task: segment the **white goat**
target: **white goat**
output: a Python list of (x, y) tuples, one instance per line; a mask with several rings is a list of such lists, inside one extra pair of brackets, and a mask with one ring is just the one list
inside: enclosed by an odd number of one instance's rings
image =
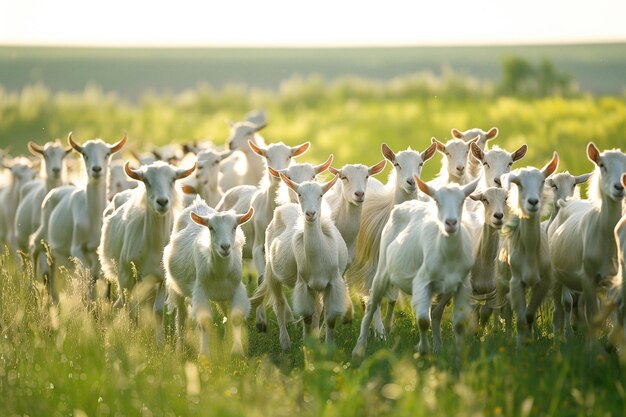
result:
[[(368, 181), (368, 187), (370, 191), (363, 205), (360, 228), (356, 238), (355, 251), (355, 257), (345, 274), (347, 282), (361, 289), (361, 293), (369, 291), (378, 263), (381, 234), (384, 227), (394, 206), (403, 202), (417, 198), (417, 189), (414, 178), (420, 176), (423, 163), (432, 157), (436, 150), (436, 144), (432, 143), (428, 148), (421, 153), (409, 149), (396, 154), (384, 143), (381, 147), (383, 156), (394, 165), (385, 187), (373, 186), (378, 182), (371, 177)], [(395, 299), (390, 297), (386, 319), (387, 325), (391, 322)], [(375, 327), (380, 335), (384, 332), (379, 310), (376, 315)]]
[(469, 158), (470, 145), (477, 142), (479, 138), (478, 136), (466, 142), (461, 139), (451, 139), (444, 144), (435, 138), (431, 139), (432, 143), (436, 145), (439, 152), (444, 155), (441, 169), (436, 178), (428, 182), (430, 186), (440, 187), (452, 183), (463, 185), (471, 180), (466, 169)]
[[(555, 282), (553, 293), (562, 296), (562, 300), (555, 300), (553, 321), (555, 332), (560, 333), (563, 323), (563, 307), (566, 311), (567, 327), (569, 332), (569, 319), (573, 302), (570, 291), (582, 293), (584, 312), (583, 322), (590, 336), (594, 329), (592, 323), (598, 310), (597, 293), (598, 289), (605, 286), (618, 271), (617, 247), (614, 230), (622, 214), (622, 200), (624, 196), (624, 187), (621, 181), (622, 174), (626, 171), (626, 155), (618, 150), (600, 152), (591, 141), (587, 147), (587, 156), (596, 166), (589, 189), (590, 200), (574, 201), (565, 202), (548, 229), (550, 240), (550, 251)], [(569, 291), (561, 291), (563, 287)], [(588, 342), (592, 341), (589, 336)]]
[[(216, 209), (221, 211), (232, 210), (240, 214), (244, 214), (249, 207), (253, 207), (255, 211), (253, 221), (243, 226), (243, 230), (246, 237), (246, 244), (244, 248), (243, 256), (248, 259), (252, 258), (256, 269), (259, 282), (261, 281), (265, 265), (264, 246), (265, 231), (272, 218), (276, 205), (276, 198), (280, 183), (280, 180), (271, 175), (268, 171), (265, 175), (263, 182), (252, 194), (248, 186), (236, 187), (226, 192)], [(249, 147), (258, 155), (267, 161), (267, 165), (275, 170), (281, 170), (287, 168), (291, 163), (293, 158), (300, 156), (308, 150), (310, 143), (306, 142), (298, 146), (290, 147), (281, 142), (272, 144), (266, 147), (260, 147), (250, 142)], [(239, 196), (234, 199), (230, 196), (234, 194)]]
[(361, 215), (364, 202), (366, 198), (366, 191), (369, 177), (379, 173), (386, 167), (386, 160), (385, 159), (370, 167), (360, 164), (345, 165), (340, 169), (336, 169), (329, 167), (331, 173), (338, 176), (341, 181), (330, 192), (325, 195), (325, 200), (331, 210), (331, 217), (335, 223), (345, 242), (348, 249), (349, 258), (348, 265), (352, 262), (355, 256), (355, 244), (361, 221)]
[(186, 207), (193, 203), (197, 194), (211, 207), (215, 207), (219, 202), (224, 194), (219, 184), (220, 162), (232, 154), (233, 151), (218, 152), (212, 149), (205, 149), (198, 152), (195, 158), (198, 164), (195, 176), (188, 179), (183, 186), (182, 189), (185, 194), (184, 201), (184, 206)]
[(285, 204), (276, 209), (275, 215), (267, 229), (266, 242), (267, 266), (264, 280), (254, 293), (251, 302), (253, 308), (260, 306), (268, 293), (278, 320), (281, 349), (288, 350), (291, 344), (286, 325), (288, 306), (282, 286), (293, 288), (293, 311), (304, 318), (304, 338), (310, 333), (314, 315), (318, 315), (322, 308), (318, 297), (322, 292), (326, 329), (326, 340), (329, 344), (333, 342), (335, 322), (346, 313), (346, 288), (342, 275), (348, 260), (347, 248), (338, 230), (328, 215), (322, 212), (323, 195), (339, 180), (337, 176), (325, 184), (319, 184), (313, 181), (297, 184), (280, 174), (283, 181), (298, 194), (299, 204)]
[[(502, 305), (508, 292), (511, 308), (515, 311), (517, 319), (517, 342), (519, 347), (531, 334), (536, 312), (550, 287), (551, 280), (550, 261), (547, 236), (541, 225), (541, 209), (545, 179), (557, 169), (559, 161), (558, 155), (555, 151), (552, 160), (540, 170), (535, 168), (518, 169), (503, 177), (503, 186), (509, 190), (508, 202), (511, 209), (511, 215), (503, 228), (496, 269), (497, 273), (496, 281), (498, 302)], [(503, 306), (508, 331), (511, 321), (509, 306)], [(525, 289), (531, 289), (530, 302), (526, 304)]]
[(266, 126), (265, 124), (259, 125), (245, 121), (244, 122), (230, 123), (230, 135), (227, 141), (229, 150), (237, 151), (220, 163), (220, 169), (222, 175), (220, 178), (220, 185), (222, 190), (226, 191), (238, 185), (252, 185), (257, 186), (263, 177), (265, 168), (263, 158), (253, 151), (249, 145), (249, 141), (261, 148), (265, 147), (265, 142), (258, 132)]
[(482, 165), (481, 177), (481, 181), (478, 188), (483, 190), (492, 187), (501, 187), (501, 176), (510, 172), (513, 164), (523, 158), (527, 152), (528, 146), (525, 144), (513, 152), (509, 152), (498, 147), (497, 146), (487, 151), (480, 148), (476, 143), (471, 143), (472, 160)]
[(0, 243), (6, 243), (13, 252), (18, 249), (16, 243), (16, 233), (15, 224), (16, 214), (20, 201), (20, 190), (27, 182), (31, 181), (35, 178), (36, 174), (31, 161), (23, 156), (12, 160), (10, 164), (3, 162), (3, 167), (10, 171), (9, 183), (0, 187), (0, 200), (2, 204), (0, 207)]
[(545, 222), (545, 228), (548, 229), (550, 224), (553, 222), (560, 209), (559, 200), (565, 201), (571, 198), (578, 200), (580, 199), (580, 194), (576, 186), (585, 182), (591, 177), (592, 173), (588, 173), (575, 176), (566, 171), (565, 172), (553, 174), (551, 177), (546, 180), (546, 188), (551, 193), (552, 199), (552, 211), (549, 220)]
[[(462, 132), (455, 128), (451, 129), (452, 136), (456, 138), (461, 139), (468, 142), (478, 136), (479, 138), (476, 143), (482, 151), (487, 149), (487, 142), (496, 138), (499, 132), (496, 127), (493, 127), (486, 132), (478, 128), (473, 128)], [(481, 164), (477, 161), (470, 158), (470, 168), (468, 174), (470, 179), (477, 178), (480, 174)]]
[[(498, 253), (501, 229), (507, 206), (507, 193), (503, 188), (491, 187), (484, 190), (470, 195), (471, 200), (481, 202), (484, 207), (481, 232), (476, 236), (472, 235), (474, 260), (470, 273), (470, 283), (474, 300), (485, 303), (476, 305), (474, 309), (477, 314), (478, 323), (485, 324), (488, 320), (494, 306), (496, 288), (495, 277), (495, 263)], [(441, 320), (444, 309), (452, 297), (452, 293), (440, 299), (432, 309), (433, 329), (434, 334), (440, 327)], [(473, 233), (473, 225), (468, 225), (469, 232)]]
[(165, 248), (163, 260), (166, 273), (167, 301), (170, 306), (177, 308), (176, 317), (177, 347), (181, 349), (187, 310), (186, 301), (190, 304), (193, 319), (200, 325), (201, 332), (200, 343), (200, 351), (206, 358), (210, 357), (208, 335), (213, 323), (213, 317), (210, 302), (230, 303), (230, 318), (233, 330), (233, 340), (232, 353), (243, 354), (242, 327), (250, 309), (250, 305), (245, 287), (242, 282), (242, 250), (245, 238), (239, 226), (249, 220), (255, 211), (251, 208), (246, 214), (236, 215), (232, 212), (217, 212), (197, 197), (193, 204), (181, 212), (176, 221), (169, 243)]
[[(77, 259), (83, 267), (90, 270), (93, 297), (94, 284), (100, 272), (100, 267), (96, 251), (99, 245), (103, 211), (107, 203), (106, 195), (109, 163), (112, 154), (121, 150), (127, 140), (127, 134), (116, 144), (110, 145), (99, 139), (90, 140), (81, 145), (75, 142), (70, 132), (68, 140), (73, 149), (82, 155), (86, 171), (87, 183), (80, 187), (71, 185), (58, 187), (50, 191), (44, 199), (42, 206), (40, 226), (31, 237), (30, 247), (34, 265), (47, 279), (49, 295), (54, 303), (59, 300), (55, 285), (55, 265), (63, 265), (70, 266), (70, 257)], [(53, 262), (51, 269), (47, 263), (42, 240), (48, 244)]]
[[(364, 356), (370, 324), (391, 284), (411, 296), (420, 335), (418, 350), (421, 354), (431, 351), (428, 336), (432, 296), (452, 294), (455, 302), (454, 327), (457, 345), (462, 335), (465, 321), (470, 312), (468, 275), (473, 264), (472, 241), (469, 231), (461, 221), (464, 201), (476, 188), (478, 179), (464, 186), (450, 185), (435, 189), (414, 176), (420, 190), (436, 202), (408, 201), (396, 206), (392, 211), (382, 235), (380, 250), (380, 259), (373, 282), (371, 295), (366, 305), (365, 314), (361, 323), (359, 338), (352, 354), (357, 358)], [(438, 353), (441, 348), (440, 330), (433, 320), (433, 350)]]
[(27, 254), (28, 252), (30, 237), (39, 227), (41, 219), (41, 207), (46, 194), (66, 181), (66, 167), (64, 163), (65, 157), (72, 152), (72, 147), (64, 148), (58, 140), (54, 142), (48, 142), (43, 147), (32, 142), (28, 143), (29, 150), (35, 155), (41, 157), (43, 161), (42, 167), (43, 179), (32, 181), (22, 187), (21, 191), (22, 197), (16, 212), (15, 221), (15, 233), (17, 249)]
[(128, 178), (125, 172), (123, 162), (115, 160), (110, 163), (107, 195), (107, 200), (111, 201), (117, 194), (126, 190), (133, 189), (138, 186), (138, 182)]
[(178, 168), (161, 161), (133, 170), (127, 161), (125, 171), (129, 177), (142, 183), (137, 189), (133, 190), (131, 198), (105, 218), (102, 225), (102, 238), (98, 249), (98, 253), (103, 270), (108, 279), (117, 283), (120, 295), (114, 306), (119, 307), (126, 305), (126, 296), (131, 293), (136, 283), (141, 283), (150, 287), (150, 297), (154, 297), (153, 311), (157, 321), (156, 341), (161, 343), (163, 336), (162, 317), (165, 298), (164, 273), (162, 268), (163, 250), (169, 240), (179, 202), (179, 198), (174, 182), (191, 175), (196, 168), (195, 163), (190, 169)]

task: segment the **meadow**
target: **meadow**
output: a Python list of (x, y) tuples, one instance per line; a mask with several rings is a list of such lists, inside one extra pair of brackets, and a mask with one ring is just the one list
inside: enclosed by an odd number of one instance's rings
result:
[[(444, 351), (439, 355), (414, 355), (417, 334), (412, 310), (404, 304), (386, 341), (370, 341), (364, 362), (354, 363), (351, 357), (361, 316), (359, 308), (356, 321), (338, 327), (336, 346), (329, 348), (317, 340), (302, 341), (300, 323), (289, 326), (294, 345), (290, 352), (280, 353), (275, 317), (271, 316), (268, 334), (258, 334), (251, 317), (248, 322), (246, 358), (229, 358), (228, 345), (216, 344), (217, 355), (211, 363), (197, 360), (197, 331), (190, 325), (185, 352), (177, 354), (171, 341), (162, 347), (155, 344), (153, 322), (143, 314), (137, 324), (102, 300), (94, 304), (85, 301), (84, 278), (65, 275), (67, 290), (58, 307), (48, 305), (42, 283), (33, 282), (31, 271), (18, 269), (6, 253), (0, 261), (0, 416), (33, 416), (353, 416), (385, 415), (412, 416), (626, 416), (626, 380), (622, 371), (626, 359), (613, 351), (605, 355), (590, 354), (583, 347), (582, 335), (565, 344), (552, 338), (550, 306), (543, 307), (538, 322), (538, 335), (533, 344), (516, 350), (514, 339), (506, 337), (500, 323), (490, 324), (480, 336), (467, 336), (460, 362), (456, 361), (450, 321), (444, 325)], [(393, 149), (426, 148), (432, 135), (442, 140), (450, 137), (450, 128), (499, 127), (500, 133), (494, 143), (511, 150), (526, 142), (530, 150), (520, 165), (543, 165), (557, 149), (562, 159), (561, 168), (577, 174), (593, 169), (583, 150), (590, 139), (601, 148), (626, 147), (626, 99), (620, 95), (606, 96), (581, 93), (572, 96), (518, 97), (497, 94), (492, 84), (451, 74), (438, 77), (422, 74), (381, 81), (350, 77), (330, 81), (318, 76), (289, 78), (276, 90), (233, 84), (220, 88), (203, 85), (177, 93), (145, 94), (136, 102), (93, 85), (78, 92), (56, 91), (38, 83), (14, 92), (0, 91), (0, 147), (12, 146), (14, 153), (24, 152), (27, 139), (41, 143), (72, 131), (79, 142), (98, 136), (114, 142), (126, 130), (129, 135), (128, 149), (144, 149), (172, 142), (210, 139), (221, 145), (228, 135), (227, 119), (239, 120), (253, 107), (267, 110), (270, 122), (262, 134), (268, 140), (295, 144), (310, 139), (312, 147), (302, 160), (320, 162), (333, 152), (336, 166), (360, 162), (370, 164), (381, 160), (380, 143), (387, 142)], [(439, 156), (425, 164), (423, 177), (431, 178), (440, 167)], [(215, 334), (224, 334), (223, 325), (216, 325)]]

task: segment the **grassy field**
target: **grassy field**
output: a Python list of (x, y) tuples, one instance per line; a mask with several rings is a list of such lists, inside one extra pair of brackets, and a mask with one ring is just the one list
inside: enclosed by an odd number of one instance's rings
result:
[[(443, 328), (444, 350), (441, 355), (416, 356), (413, 348), (417, 340), (413, 314), (406, 305), (401, 308), (387, 341), (370, 341), (365, 361), (353, 364), (350, 353), (357, 338), (360, 311), (355, 322), (338, 327), (336, 347), (330, 348), (315, 340), (302, 341), (300, 324), (291, 324), (292, 351), (280, 353), (275, 317), (271, 316), (267, 335), (257, 333), (250, 318), (246, 358), (229, 358), (227, 344), (214, 343), (215, 358), (209, 363), (197, 360), (197, 334), (192, 325), (187, 331), (187, 350), (178, 354), (170, 343), (157, 347), (150, 314), (141, 315), (138, 324), (131, 321), (125, 311), (114, 311), (105, 301), (92, 305), (84, 301), (84, 281), (65, 276), (68, 291), (57, 308), (47, 305), (43, 286), (3, 255), (0, 259), (0, 416), (349, 416), (392, 415), (405, 416), (626, 416), (626, 380), (619, 354), (597, 355), (585, 351), (580, 337), (564, 345), (552, 339), (549, 307), (540, 312), (537, 341), (516, 351), (513, 339), (506, 338), (500, 325), (490, 325), (481, 336), (468, 336), (457, 364), (449, 319)], [(244, 85), (213, 88), (206, 85), (180, 92), (144, 94), (137, 102), (109, 87), (85, 86), (80, 71), (66, 70), (65, 79), (76, 78), (76, 87), (31, 85), (11, 91), (0, 89), (0, 147), (12, 146), (14, 154), (25, 151), (28, 139), (41, 143), (72, 131), (79, 142), (98, 136), (111, 141), (119, 139), (124, 129), (129, 133), (128, 149), (145, 149), (167, 143), (209, 138), (222, 145), (228, 134), (227, 119), (240, 119), (253, 107), (268, 110), (270, 124), (262, 133), (269, 142), (282, 140), (292, 145), (309, 139), (313, 146), (301, 160), (322, 162), (331, 151), (335, 156), (335, 166), (359, 162), (371, 164), (381, 159), (380, 142), (387, 142), (393, 149), (426, 148), (432, 135), (441, 140), (449, 138), (451, 128), (499, 127), (500, 134), (494, 143), (511, 150), (526, 142), (530, 150), (520, 165), (543, 165), (557, 149), (562, 159), (561, 168), (577, 174), (593, 169), (583, 152), (590, 138), (601, 148), (626, 147), (626, 97), (582, 94), (572, 97), (521, 98), (496, 95), (490, 85), (453, 74), (441, 76), (417, 75), (382, 81), (352, 77), (329, 81), (316, 76), (284, 80), (276, 91)], [(439, 155), (425, 165), (423, 177), (429, 179), (440, 169)], [(101, 69), (117, 79), (123, 78), (123, 64)], [(155, 51), (127, 51), (131, 62), (139, 55)], [(75, 54), (78, 63), (84, 50), (65, 50), (65, 55)], [(220, 324), (213, 332), (221, 337), (225, 332)], [(170, 52), (190, 56), (193, 51)]]
[(439, 47), (289, 49), (248, 49), (244, 48), (218, 49), (129, 49), (0, 47), (0, 84), (10, 91), (19, 91), (28, 84), (43, 83), (54, 91), (82, 91), (87, 85), (96, 84), (108, 92), (115, 92), (122, 97), (136, 99), (146, 91), (177, 93), (204, 83), (220, 88), (230, 84), (243, 84), (257, 88), (278, 89), (283, 80), (299, 75), (305, 77), (315, 74), (329, 80), (350, 75), (382, 81), (426, 71), (438, 75), (451, 71), (473, 77), (483, 82), (500, 79), (502, 58), (514, 56), (536, 63), (545, 58), (551, 59), (558, 69), (572, 75), (582, 90), (598, 93), (623, 94), (626, 84), (623, 74), (626, 67), (626, 44), (584, 44), (582, 45)]
[(589, 356), (578, 339), (566, 344), (555, 343), (550, 334), (547, 310), (540, 316), (538, 338), (532, 345), (517, 350), (499, 326), (489, 325), (481, 336), (467, 336), (459, 364), (456, 360), (450, 322), (445, 323), (443, 353), (437, 356), (417, 356), (412, 348), (417, 342), (413, 315), (406, 306), (399, 311), (394, 328), (386, 341), (371, 341), (366, 359), (361, 364), (353, 363), (350, 354), (358, 333), (358, 321), (339, 327), (336, 346), (332, 350), (314, 339), (302, 344), (300, 324), (290, 325), (290, 332), (294, 344), (290, 352), (280, 353), (275, 319), (271, 319), (268, 334), (257, 334), (251, 319), (247, 339), (248, 355), (244, 358), (228, 358), (228, 342), (221, 343), (224, 326), (216, 325), (212, 347), (216, 354), (211, 362), (196, 360), (197, 332), (191, 327), (187, 333), (187, 350), (176, 354), (172, 341), (161, 347), (154, 343), (154, 329), (149, 313), (140, 316), (138, 324), (129, 320), (127, 312), (112, 310), (108, 303), (87, 304), (83, 296), (84, 284), (65, 275), (68, 291), (57, 308), (45, 303), (45, 292), (39, 283), (33, 283), (28, 272), (22, 273), (4, 256), (0, 264), (0, 416), (294, 416), (370, 416), (383, 415), (416, 416), (617, 416), (626, 414), (626, 382), (617, 355)]

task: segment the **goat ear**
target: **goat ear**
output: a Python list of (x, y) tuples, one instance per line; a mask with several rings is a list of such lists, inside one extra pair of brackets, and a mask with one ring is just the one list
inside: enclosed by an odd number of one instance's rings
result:
[(585, 182), (589, 179), (592, 174), (593, 173), (585, 173), (587, 174), (583, 174), (573, 177), (575, 178), (575, 182), (576, 184), (580, 184)]
[(72, 136), (72, 132), (69, 132), (68, 137), (68, 141), (72, 148), (77, 151), (77, 152), (82, 153), (83, 149), (82, 146), (81, 146), (73, 140)]
[(391, 162), (395, 162), (395, 154), (391, 149), (385, 142), (381, 146), (381, 151), (384, 157)]
[(463, 189), (462, 189), (466, 198), (472, 194), (475, 190), (480, 180), (480, 178), (478, 178), (464, 186)]
[(491, 140), (497, 137), (499, 131), (497, 127), (492, 127), (486, 134), (486, 138), (487, 140)]
[(511, 153), (511, 157), (513, 160), (515, 162), (521, 159), (526, 155), (528, 148), (526, 144), (524, 144), (519, 148)]
[(600, 162), (600, 152), (596, 146), (593, 142), (589, 142), (587, 146), (587, 155), (589, 160), (595, 163), (595, 164), (599, 166)]
[(625, 188), (626, 186), (626, 174), (625, 172), (622, 176), (622, 183)]
[(258, 132), (265, 128), (267, 125), (267, 123), (263, 123), (259, 124), (252, 123), (254, 126), (254, 132)]
[(194, 187), (190, 185), (183, 185), (182, 188), (183, 193), (186, 194), (198, 194), (198, 192), (195, 187)]
[(329, 166), (328, 169), (329, 172), (334, 175), (339, 175), (341, 171), (331, 166)]
[(272, 177), (280, 178), (280, 174), (278, 173), (281, 171), (278, 171), (273, 168), (269, 166), (267, 166), (268, 171)]
[(368, 168), (368, 175), (375, 175), (379, 173), (385, 168), (387, 160), (383, 159), (378, 163)]
[(470, 145), (471, 153), (474, 158), (481, 162), (483, 161), (484, 157), (484, 153), (482, 149), (474, 142), (471, 142)]
[(114, 144), (109, 146), (109, 148), (111, 151), (111, 153), (116, 153), (120, 151), (122, 149), (126, 142), (128, 138), (127, 136), (127, 132), (124, 132), (124, 136), (121, 140)]
[(196, 162), (195, 161), (192, 167), (188, 169), (180, 168), (176, 170), (176, 180), (179, 180), (185, 178), (189, 176), (196, 170), (198, 163)]
[(221, 161), (222, 161), (227, 158), (233, 154), (234, 150), (228, 150), (219, 154), (220, 160)]
[(451, 131), (452, 136), (456, 138), (463, 139), (463, 135), (462, 132), (455, 128), (452, 128)]
[(421, 153), (422, 161), (423, 162), (425, 162), (434, 156), (434, 155), (436, 151), (437, 147), (436, 143), (431, 143), (431, 145)]
[(208, 219), (195, 213), (196, 212), (191, 211), (190, 214), (191, 219), (196, 223), (202, 226), (207, 227), (207, 221)]
[(436, 144), (436, 147), (439, 152), (444, 153), (445, 151), (445, 144), (444, 144), (436, 139), (437, 138), (432, 137), (431, 139), (431, 143)]
[(238, 225), (241, 225), (245, 223), (251, 219), (254, 213), (254, 209), (251, 207), (250, 207), (246, 214), (236, 216)]
[(279, 176), (284, 183), (291, 189), (295, 192), (297, 193), (299, 184), (298, 184), (290, 179), (285, 175), (284, 174), (279, 172)]
[(266, 150), (260, 147), (250, 140), (248, 140), (248, 144), (250, 148), (251, 148), (253, 152), (262, 157), (266, 157)]
[(339, 177), (336, 175), (328, 182), (322, 185), (322, 190), (324, 194), (330, 190), (337, 181)]
[(434, 189), (424, 182), (417, 176), (414, 176), (414, 179), (420, 190), (425, 194), (433, 198), (435, 191)]
[(315, 173), (318, 174), (325, 171), (325, 170), (329, 168), (333, 160), (333, 154), (330, 154), (326, 161), (322, 164), (315, 166), (314, 169)]
[(308, 150), (310, 146), (310, 142), (306, 141), (308, 142), (306, 142), (302, 144), (291, 148), (291, 156), (293, 157), (297, 157), (303, 154)]
[(518, 176), (515, 174), (505, 174), (501, 176), (501, 181), (503, 185), (503, 188), (508, 189), (509, 187), (509, 183), (517, 184), (519, 187), (520, 183)]
[(477, 143), (480, 138), (480, 135), (478, 135), (472, 139), (466, 142), (471, 145), (473, 143)]
[(43, 147), (31, 141), (29, 141), (28, 144), (28, 148), (31, 153), (36, 156), (41, 155), (43, 155)]
[(131, 178), (132, 179), (139, 181), (143, 181), (143, 176), (139, 169), (134, 169), (130, 167), (130, 163), (131, 162), (127, 161), (124, 166), (124, 170), (127, 176)]
[(482, 201), (484, 197), (483, 194), (484, 193), (479, 192), (478, 193), (474, 193), (469, 195), (469, 199), (470, 198), (475, 201)]
[(553, 154), (552, 160), (545, 166), (541, 170), (544, 176), (544, 178), (546, 178), (554, 173), (558, 167), (559, 163), (559, 157), (557, 152), (555, 151)]

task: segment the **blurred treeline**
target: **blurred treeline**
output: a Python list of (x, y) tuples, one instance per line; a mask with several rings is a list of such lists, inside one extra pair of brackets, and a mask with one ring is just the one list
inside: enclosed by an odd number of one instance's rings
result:
[[(626, 147), (626, 97), (595, 96), (577, 90), (576, 83), (567, 74), (561, 73), (547, 60), (535, 65), (517, 58), (504, 59), (502, 79), (493, 83), (483, 82), (450, 71), (438, 77), (425, 73), (384, 81), (350, 77), (327, 81), (320, 76), (293, 77), (282, 82), (277, 90), (258, 89), (239, 84), (217, 89), (205, 84), (194, 89), (174, 94), (146, 94), (137, 102), (127, 101), (94, 85), (88, 86), (80, 93), (52, 92), (43, 85), (31, 85), (14, 94), (0, 88), (0, 147), (12, 146), (12, 153), (25, 152), (28, 139), (41, 143), (54, 138), (65, 138), (70, 130), (80, 142), (97, 136), (110, 141), (118, 140), (124, 130), (129, 133), (128, 149), (147, 149), (167, 143), (210, 139), (218, 146), (222, 145), (230, 132), (226, 120), (240, 120), (251, 109), (263, 109), (268, 113), (269, 125), (262, 133), (268, 142), (281, 141), (291, 144), (309, 140), (314, 144), (304, 160), (320, 161), (332, 152), (338, 165), (360, 162), (370, 164), (381, 159), (380, 144), (384, 141), (394, 149), (404, 149), (409, 146), (421, 150), (427, 146), (433, 136), (441, 140), (449, 138), (451, 128), (465, 129), (498, 127), (501, 133), (493, 143), (510, 150), (526, 142), (530, 146), (524, 164), (542, 165), (549, 159), (553, 150), (557, 150), (562, 158), (562, 168), (577, 173), (589, 171), (592, 167), (585, 157), (585, 145), (591, 139), (601, 148)], [(424, 175), (428, 178), (440, 168), (438, 162), (426, 164)]]

